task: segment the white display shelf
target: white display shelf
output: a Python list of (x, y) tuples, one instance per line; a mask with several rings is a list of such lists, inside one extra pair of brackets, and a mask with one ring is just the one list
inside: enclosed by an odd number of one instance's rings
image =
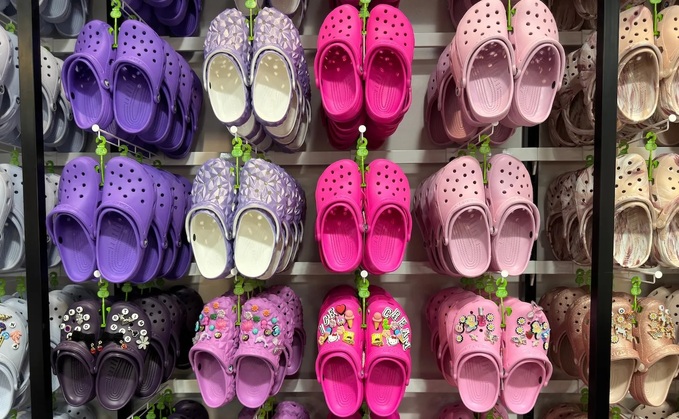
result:
[[(540, 147), (536, 148), (492, 148), (492, 154), (503, 153), (509, 154), (522, 161), (565, 162), (572, 162), (585, 161), (586, 156), (593, 153), (592, 148), (573, 148)], [(436, 150), (385, 150), (370, 151), (369, 159), (386, 158), (398, 164), (444, 164), (457, 155), (458, 149), (451, 148)], [(283, 166), (327, 166), (341, 159), (353, 158), (353, 151), (305, 151), (293, 154), (278, 152), (267, 152), (267, 157), (277, 164)], [(170, 159), (161, 154), (151, 160), (160, 160), (163, 166), (173, 167), (200, 166), (208, 160), (220, 157), (221, 152), (193, 152), (183, 159)], [(45, 161), (50, 160), (58, 167), (62, 167), (69, 161), (77, 157), (86, 156), (98, 158), (95, 153), (68, 153), (46, 152), (44, 156)], [(636, 152), (636, 147), (630, 147), (630, 152)], [(658, 148), (658, 155), (663, 148)]]
[[(435, 33), (415, 33), (415, 49), (430, 48), (442, 48), (448, 45), (455, 34), (454, 32), (439, 32)], [(177, 52), (203, 52), (205, 37), (200, 36), (198, 37), (168, 37), (164, 38)], [(69, 54), (73, 52), (75, 47), (76, 39), (67, 39), (41, 38), (41, 44), (49, 49), (53, 54)], [(582, 45), (591, 32), (587, 29), (582, 31), (559, 31), (559, 37), (560, 41), (563, 46), (567, 47), (571, 46), (578, 47)], [(300, 37), (304, 49), (311, 51), (316, 50), (318, 35), (301, 35)]]
[[(439, 393), (449, 394), (458, 392), (457, 388), (453, 387), (443, 379), (426, 379), (412, 378), (406, 388), (406, 394)], [(294, 393), (322, 393), (322, 388), (316, 379), (286, 379), (283, 384), (279, 394)], [(574, 379), (568, 379), (564, 380), (551, 380), (547, 386), (540, 392), (544, 394), (574, 394), (579, 393), (582, 388), (582, 383)], [(175, 394), (184, 395), (200, 394), (196, 379), (173, 379), (167, 383), (167, 388), (171, 389)]]

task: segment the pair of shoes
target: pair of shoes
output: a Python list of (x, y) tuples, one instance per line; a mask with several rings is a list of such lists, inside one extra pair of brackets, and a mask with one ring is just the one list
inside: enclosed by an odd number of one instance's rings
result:
[[(505, 7), (500, 0), (489, 0), (477, 3), (465, 13), (449, 49), (452, 78), (455, 84), (453, 89), (459, 97), (458, 103), (467, 124), (481, 127), (502, 121), (503, 125), (510, 128), (537, 125), (546, 120), (563, 76), (565, 61), (564, 50), (558, 40), (558, 32), (552, 15), (546, 5), (530, 1), (519, 2), (513, 8), (516, 12), (511, 22), (514, 30), (508, 33)], [(491, 28), (474, 31), (480, 24)]]
[(305, 141), (311, 118), (311, 95), (308, 71), (299, 33), (290, 19), (277, 9), (264, 7), (254, 20), (254, 41), (250, 42), (247, 20), (238, 9), (226, 9), (212, 21), (205, 40), (204, 84), (217, 119), (229, 128), (236, 127), (239, 136), (244, 138), (252, 145), (264, 149), (270, 148), (273, 140), (283, 152), (300, 150)]
[[(468, 156), (458, 157), (420, 184), (415, 194), (413, 209), (413, 215), (419, 226), (432, 268), (442, 274), (460, 277), (476, 277), (486, 272), (489, 268), (494, 271), (507, 271), (508, 275), (519, 275), (526, 269), (534, 242), (537, 238), (540, 222), (540, 214), (532, 199), (532, 185), (529, 173), (521, 161), (506, 154), (499, 154), (489, 158), (489, 169), (484, 169), (475, 158)], [(488, 174), (484, 180), (484, 170)]]
[(355, 6), (344, 4), (332, 10), (325, 19), (320, 29), (318, 40), (318, 50), (314, 62), (314, 71), (324, 111), (327, 118), (326, 124), (331, 145), (339, 149), (347, 149), (355, 144), (359, 125), (367, 125), (367, 136), (371, 139), (370, 148), (379, 148), (388, 137), (394, 133), (410, 107), (412, 96), (411, 80), (414, 51), (414, 33), (411, 23), (403, 13), (395, 7), (385, 4), (375, 6), (368, 17), (366, 30), (369, 35), (364, 38), (362, 34), (363, 23)]
[[(461, 402), (457, 402), (452, 404), (447, 405), (442, 408), (438, 415), (438, 419), (476, 419), (475, 413), (471, 411)], [(479, 419), (487, 419), (491, 418), (498, 419), (508, 419), (508, 414), (506, 410), (502, 405), (498, 403), (490, 411), (482, 413), (479, 417)]]
[(316, 187), (317, 216), (315, 237), (318, 243), (321, 260), (327, 269), (334, 272), (352, 272), (361, 265), (372, 274), (381, 274), (397, 270), (403, 261), (406, 246), (410, 239), (412, 228), (412, 219), (409, 212), (410, 204), (410, 189), (407, 177), (398, 165), (386, 159), (377, 159), (370, 163), (365, 175), (365, 189), (359, 166), (353, 160), (344, 159), (331, 164), (321, 175)]
[(200, 20), (202, 8), (202, 0), (127, 0), (125, 6), (126, 9), (131, 9), (147, 24), (151, 27), (159, 34), (163, 36), (167, 36), (188, 37), (195, 36), (199, 29)]
[(267, 398), (278, 393), (285, 377), (296, 374), (301, 365), (306, 337), (304, 332), (301, 300), (288, 286), (277, 286), (254, 295), (243, 303), (240, 314), (236, 309), (241, 298), (229, 293), (208, 302), (196, 322), (196, 335), (190, 353), (190, 359), (203, 399), (208, 407), (217, 408), (229, 402), (236, 396), (243, 406), (257, 408), (263, 405)]
[(74, 120), (80, 129), (91, 130), (95, 125), (110, 131), (115, 131), (122, 136), (135, 136), (136, 140), (159, 149), (172, 158), (183, 158), (189, 153), (197, 129), (202, 106), (202, 90), (200, 81), (183, 57), (177, 53), (146, 24), (129, 19), (121, 25), (117, 48), (113, 48), (114, 38), (111, 27), (104, 22), (95, 20), (86, 24), (78, 37), (74, 53), (65, 60), (62, 71), (62, 82), (66, 95), (72, 106)]
[(318, 355), (316, 361), (316, 375), (322, 387), (326, 403), (331, 413), (339, 417), (349, 417), (358, 411), (364, 399), (371, 413), (380, 416), (390, 416), (396, 412), (403, 397), (411, 374), (411, 353), (412, 331), (409, 319), (401, 305), (386, 290), (373, 286), (369, 287), (370, 295), (366, 302), (366, 312), (362, 313), (360, 300), (356, 297), (354, 288), (347, 286), (339, 286), (330, 290), (326, 296), (320, 311), (317, 331)]
[[(464, 145), (471, 139), (479, 134), (480, 128), (469, 122), (469, 117), (462, 108), (463, 98), (458, 96), (450, 67), (450, 52), (447, 47), (440, 56), (436, 67), (431, 74), (426, 95), (424, 119), (428, 134), (433, 143), (439, 146), (448, 146), (452, 143)], [(504, 143), (515, 133), (515, 128), (510, 128), (501, 123), (492, 129), (490, 136), (490, 144), (497, 145)]]
[[(508, 32), (505, 6), (498, 0), (493, 0), (486, 2), (478, 2), (468, 9), (461, 20), (455, 37), (439, 58), (437, 67), (432, 73), (426, 95), (425, 121), (430, 137), (435, 144), (444, 145), (451, 143), (465, 144), (491, 124), (499, 124), (491, 137), (491, 143), (499, 144), (507, 140), (517, 127), (538, 125), (547, 119), (563, 76), (565, 57), (563, 48), (558, 39), (558, 31), (552, 14), (544, 4), (527, 1), (517, 3), (513, 8), (512, 31)], [(487, 26), (486, 30), (478, 30), (477, 26)]]
[(19, 75), (18, 48), (18, 39), (17, 35), (4, 29), (0, 29), (0, 83), (2, 87), (0, 94), (2, 101), (0, 104), (0, 134), (3, 143), (11, 146), (20, 147), (21, 143), (20, 136), (20, 124)]
[[(672, 191), (671, 172), (675, 164), (671, 157), (657, 159), (664, 164), (657, 179), (659, 185), (650, 185), (647, 161), (638, 154), (626, 154), (617, 157), (615, 200), (615, 223), (614, 260), (617, 265), (626, 268), (635, 268), (644, 264), (650, 258), (652, 250), (660, 263), (671, 265), (671, 251), (667, 244), (667, 226), (665, 222), (656, 226), (656, 217), (662, 217), (662, 210), (670, 205)], [(547, 234), (552, 251), (557, 260), (571, 260), (584, 265), (591, 263), (592, 252), (593, 170), (591, 166), (584, 169), (564, 174), (554, 179), (548, 189), (546, 206), (548, 213), (546, 224)], [(662, 201), (657, 199), (661, 190), (669, 192)], [(650, 196), (655, 196), (654, 203), (651, 202)], [(658, 230), (654, 237), (654, 225)]]
[(220, 159), (211, 159), (201, 166), (194, 180), (192, 192), (192, 204), (186, 218), (185, 225), (186, 235), (190, 237), (198, 268), (203, 276), (210, 279), (223, 278), (231, 275), (234, 268), (248, 278), (268, 279), (276, 273), (287, 269), (294, 261), (301, 245), (306, 208), (306, 198), (300, 184), (280, 166), (260, 158), (251, 158), (239, 169), (231, 161)]
[[(262, 407), (261, 409), (271, 415), (272, 419), (310, 419), (310, 415), (302, 404), (291, 401), (283, 401), (273, 406), (269, 406), (271, 410), (267, 410), (267, 406)], [(257, 416), (258, 409), (248, 408), (246, 407), (241, 410), (237, 419), (250, 419)]]
[[(169, 279), (178, 279), (185, 275), (191, 263), (191, 249), (187, 244), (182, 228), (191, 186), (187, 180), (151, 166), (140, 163), (131, 158), (121, 156), (112, 158), (100, 174), (97, 170), (98, 163), (90, 157), (79, 157), (68, 162), (64, 168), (60, 182), (58, 203), (48, 215), (47, 227), (51, 240), (59, 250), (66, 274), (74, 283), (94, 279), (96, 269), (103, 278), (115, 283), (130, 281), (137, 283), (149, 282), (159, 276)], [(103, 179), (103, 189), (98, 186)]]
[(52, 351), (52, 368), (58, 379), (65, 399), (71, 406), (82, 406), (96, 396), (103, 407), (109, 410), (119, 410), (134, 396), (148, 397), (156, 392), (161, 384), (169, 378), (182, 354), (181, 342), (187, 333), (185, 320), (200, 310), (201, 305), (196, 309), (188, 309), (197, 302), (195, 295), (188, 295), (183, 287), (166, 293), (154, 293), (128, 301), (114, 302), (104, 320), (101, 314), (102, 299), (88, 299), (74, 302), (62, 317), (59, 327), (61, 331), (61, 340)]
[[(431, 297), (425, 309), (426, 318), (432, 335), (431, 348), (436, 354), (439, 369), (450, 384), (458, 387), (463, 404), (474, 412), (489, 412), (501, 398), (504, 407), (518, 414), (524, 414), (533, 409), (542, 387), (547, 385), (552, 372), (552, 366), (547, 357), (550, 336), (550, 325), (541, 307), (510, 297), (504, 299), (502, 308), (496, 302), (460, 288), (446, 288)], [(507, 308), (511, 308), (506, 316), (500, 311)], [(502, 321), (506, 321), (506, 329), (501, 329)]]

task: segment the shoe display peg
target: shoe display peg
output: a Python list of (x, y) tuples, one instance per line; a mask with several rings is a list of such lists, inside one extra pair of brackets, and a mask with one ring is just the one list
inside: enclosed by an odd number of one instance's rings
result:
[(361, 325), (363, 329), (367, 329), (366, 316), (366, 299), (370, 296), (368, 276), (368, 272), (365, 270), (359, 270), (361, 271), (356, 271), (355, 278), (356, 287), (358, 291), (358, 296), (361, 301), (361, 307), (362, 321)]
[(361, 185), (362, 188), (366, 188), (365, 174), (368, 169), (366, 166), (365, 162), (369, 152), (367, 148), (368, 142), (364, 135), (366, 131), (366, 127), (362, 124), (359, 128), (359, 138), (357, 144), (357, 148), (355, 161), (359, 166), (360, 171), (362, 180)]

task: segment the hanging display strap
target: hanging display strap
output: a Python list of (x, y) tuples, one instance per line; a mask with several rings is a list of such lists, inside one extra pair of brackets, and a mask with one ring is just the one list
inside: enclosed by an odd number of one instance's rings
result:
[[(638, 301), (638, 298), (641, 294), (641, 278), (638, 276), (634, 276), (636, 277), (631, 278), (631, 286), (630, 293), (633, 297), (633, 301), (632, 308), (635, 313), (641, 312), (641, 307)], [(636, 319), (634, 319), (632, 323), (636, 323)]]
[(275, 400), (274, 396), (268, 398), (262, 406), (256, 411), (255, 419), (269, 419), (273, 415)]
[(364, 330), (367, 328), (366, 317), (366, 300), (370, 296), (368, 276), (368, 272), (364, 270), (360, 270), (355, 272), (355, 284), (357, 289), (358, 297), (361, 301), (361, 309), (362, 321), (361, 326)]
[(248, 19), (249, 33), (249, 41), (254, 41), (254, 20), (258, 12), (256, 0), (246, 0), (245, 6), (249, 11)]
[(589, 396), (589, 391), (587, 387), (583, 387), (585, 388), (582, 388), (580, 393), (581, 393), (580, 401), (583, 412), (587, 412), (588, 410)]
[(490, 136), (485, 134), (480, 136), (480, 144), (479, 151), (483, 159), (482, 163), (483, 173), (483, 182), (486, 186), (488, 182), (487, 175), (488, 171), (492, 165), (488, 162), (490, 155), (491, 151), (490, 146)]
[(46, 173), (50, 174), (54, 174), (55, 172), (54, 166), (55, 168), (54, 162), (51, 160), (47, 160), (45, 163), (45, 169)]
[(244, 278), (240, 275), (237, 272), (234, 277), (234, 287), (233, 292), (237, 297), (237, 320), (236, 325), (240, 326), (241, 320), (241, 314), (242, 296), (245, 292), (244, 285)]
[(231, 127), (230, 130), (234, 137), (232, 140), (232, 149), (231, 154), (235, 161), (236, 166), (234, 171), (235, 179), (236, 179), (234, 189), (238, 190), (240, 187), (240, 170), (242, 161), (243, 153), (243, 144), (242, 140), (238, 135), (236, 127)]
[(510, 316), (512, 312), (511, 307), (504, 307), (504, 300), (508, 295), (507, 286), (508, 282), (506, 276), (502, 276), (496, 280), (496, 284), (497, 288), (495, 292), (496, 297), (500, 299), (501, 323), (501, 328), (505, 329), (506, 323), (506, 316)]
[(128, 297), (130, 292), (132, 292), (133, 288), (131, 284), (129, 283), (124, 283), (121, 288), (121, 290), (125, 295), (125, 301), (128, 301)]
[(114, 37), (114, 42), (112, 46), (115, 50), (118, 46), (118, 20), (122, 18), (122, 10), (121, 12), (122, 5), (120, 0), (111, 0), (111, 9), (110, 16), (114, 21), (113, 33)]
[(659, 162), (653, 159), (653, 153), (657, 148), (657, 135), (653, 132), (648, 132), (645, 137), (647, 140), (644, 148), (648, 151), (649, 155), (647, 162), (648, 170), (648, 178), (651, 183), (654, 181), (653, 170), (658, 166)]
[(59, 285), (58, 274), (54, 271), (49, 273), (49, 280), (50, 286), (52, 289), (56, 289)]
[(359, 138), (357, 142), (357, 148), (355, 161), (359, 165), (359, 169), (361, 173), (361, 177), (362, 181), (361, 186), (362, 188), (366, 188), (365, 178), (365, 174), (368, 169), (365, 162), (369, 153), (367, 148), (368, 142), (367, 138), (365, 138), (364, 133), (366, 132), (366, 128), (363, 124), (359, 128)]
[(20, 276), (17, 278), (16, 291), (21, 299), (25, 299), (26, 297), (26, 289), (27, 291), (26, 284), (26, 280), (25, 276)]
[(658, 28), (658, 23), (662, 20), (663, 16), (661, 12), (660, 14), (658, 10), (658, 5), (661, 4), (662, 0), (649, 0), (650, 2), (653, 6), (653, 26), (654, 36), (657, 37), (660, 35)]
[(100, 186), (103, 186), (105, 181), (105, 171), (104, 156), (108, 155), (107, 143), (106, 138), (99, 133), (95, 140), (96, 144), (95, 154), (99, 156), (100, 163), (97, 167), (97, 171), (101, 174), (101, 179)]
[(6, 294), (6, 280), (4, 279), (0, 279), (0, 297), (4, 297)]
[(98, 282), (98, 288), (97, 295), (101, 300), (102, 307), (101, 308), (102, 322), (101, 327), (104, 328), (106, 327), (106, 317), (109, 310), (106, 306), (106, 300), (109, 296), (108, 281), (104, 280), (105, 279), (100, 278)]
[(513, 14), (514, 16), (516, 12), (516, 8), (512, 7), (512, 2), (511, 0), (507, 0), (507, 9), (506, 7), (507, 13), (507, 29), (510, 33), (511, 32), (513, 31), (512, 20)]
[(14, 148), (11, 153), (10, 156), (10, 164), (16, 166), (20, 166), (19, 155), (19, 151), (15, 148)]

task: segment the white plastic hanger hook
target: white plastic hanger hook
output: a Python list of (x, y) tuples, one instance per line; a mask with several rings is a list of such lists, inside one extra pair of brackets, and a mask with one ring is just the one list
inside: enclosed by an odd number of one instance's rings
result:
[(92, 131), (98, 135), (100, 135), (101, 131), (99, 126), (98, 124), (94, 124), (92, 127)]
[(502, 270), (500, 273), (500, 274), (503, 279), (507, 279), (509, 275), (508, 271), (506, 270)]
[(360, 125), (358, 129), (360, 134), (365, 134), (366, 130), (366, 129), (365, 125)]
[(365, 270), (361, 270), (360, 274), (361, 278), (366, 279), (368, 276), (368, 272)]
[(235, 137), (237, 134), (238, 128), (236, 126), (232, 126), (229, 128), (229, 132)]

